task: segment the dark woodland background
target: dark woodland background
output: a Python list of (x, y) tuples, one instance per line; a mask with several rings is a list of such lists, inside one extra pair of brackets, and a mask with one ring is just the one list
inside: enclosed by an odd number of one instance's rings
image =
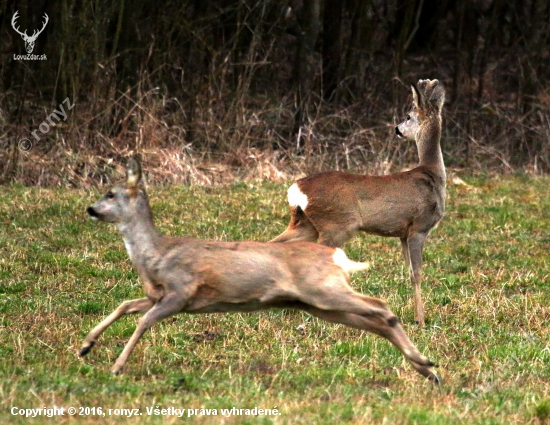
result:
[[(0, 181), (44, 185), (85, 185), (105, 182), (118, 175), (118, 164), (129, 154), (140, 153), (155, 180), (214, 183), (241, 176), (277, 179), (328, 168), (381, 173), (411, 165), (416, 161), (415, 144), (395, 138), (394, 129), (411, 107), (410, 83), (422, 78), (437, 78), (447, 87), (442, 144), (447, 166), (465, 170), (544, 173), (550, 171), (550, 2), (546, 0), (386, 0), (264, 0), (102, 1), (98, 0), (4, 1), (0, 2), (0, 82)], [(37, 39), (33, 54), (47, 54), (47, 61), (16, 61), (13, 56), (25, 54), (25, 44), (10, 23), (15, 11), (19, 11), (18, 27), (30, 34), (41, 27), (45, 12), (50, 22)], [(67, 98), (76, 105), (66, 120), (55, 124), (37, 143), (30, 134)], [(17, 144), (24, 137), (36, 142), (26, 153)]]

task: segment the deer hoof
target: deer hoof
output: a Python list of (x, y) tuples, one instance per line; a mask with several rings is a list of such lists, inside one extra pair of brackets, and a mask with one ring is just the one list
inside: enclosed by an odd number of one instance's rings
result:
[(80, 351), (79, 354), (80, 357), (83, 357), (89, 353), (95, 344), (95, 341), (93, 341), (88, 344), (90, 345), (83, 346)]

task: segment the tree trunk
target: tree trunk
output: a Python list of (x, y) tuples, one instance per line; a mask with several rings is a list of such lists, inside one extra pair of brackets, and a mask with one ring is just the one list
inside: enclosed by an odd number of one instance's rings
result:
[(325, 101), (330, 101), (333, 97), (338, 86), (339, 78), (339, 70), (341, 58), (341, 45), (340, 41), (341, 37), (342, 7), (342, 0), (326, 0), (323, 18), (323, 44), (322, 49), (323, 71), (323, 96)]
[(309, 101), (312, 87), (313, 76), (313, 69), (312, 65), (314, 48), (318, 37), (320, 26), (319, 16), (320, 12), (320, 0), (304, 0), (302, 12), (298, 19), (300, 27), (300, 34), (297, 49), (294, 67), (294, 85), (296, 92), (296, 108), (294, 116), (294, 126), (292, 132), (292, 139), (296, 139), (296, 145), (298, 151), (303, 147), (303, 138), (300, 131), (307, 117), (307, 105)]

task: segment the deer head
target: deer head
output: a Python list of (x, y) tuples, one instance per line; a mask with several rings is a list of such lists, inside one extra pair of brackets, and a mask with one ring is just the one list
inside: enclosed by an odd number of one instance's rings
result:
[(25, 42), (25, 46), (27, 53), (31, 54), (34, 48), (35, 42), (38, 36), (45, 28), (49, 20), (48, 15), (44, 12), (44, 20), (42, 28), (39, 30), (34, 30), (32, 36), (27, 36), (26, 30), (23, 32), (20, 31), (18, 27), (16, 27), (16, 20), (19, 18), (18, 11), (16, 11), (12, 19), (12, 26), (17, 33), (21, 35), (21, 36)]
[(412, 84), (411, 86), (413, 101), (413, 106), (412, 110), (407, 116), (405, 121), (396, 127), (396, 133), (398, 137), (403, 137), (412, 140), (417, 140), (423, 121), (425, 127), (429, 121), (427, 117), (437, 116), (441, 117), (441, 112), (445, 99), (445, 90), (442, 84), (437, 79), (431, 80), (419, 80), (417, 84)]

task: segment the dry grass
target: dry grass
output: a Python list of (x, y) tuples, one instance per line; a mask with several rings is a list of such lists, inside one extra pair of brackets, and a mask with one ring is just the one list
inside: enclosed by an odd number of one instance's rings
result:
[[(298, 176), (328, 169), (380, 174), (414, 165), (417, 161), (416, 148), (412, 142), (405, 142), (396, 138), (393, 127), (404, 118), (410, 105), (409, 88), (396, 81), (382, 94), (377, 86), (354, 103), (346, 106), (329, 104), (312, 96), (306, 120), (297, 135), (292, 134), (295, 107), (293, 96), (273, 97), (251, 94), (243, 90), (233, 91), (215, 79), (211, 80), (205, 92), (185, 101), (167, 95), (166, 91), (154, 86), (145, 76), (131, 91), (119, 93), (112, 87), (92, 93), (90, 99), (80, 102), (70, 99), (75, 105), (65, 121), (54, 121), (46, 135), (37, 130), (57, 106), (46, 107), (40, 99), (26, 101), (21, 106), (24, 123), (8, 122), (5, 111), (0, 108), (0, 130), (3, 136), (0, 146), (0, 182), (17, 182), (32, 186), (93, 187), (110, 182), (120, 171), (116, 165), (131, 154), (141, 154), (150, 172), (150, 181), (155, 184), (178, 183), (214, 186), (239, 181), (287, 181)], [(536, 141), (548, 139), (548, 101), (541, 94), (540, 105), (530, 114), (518, 117), (505, 101), (466, 111), (460, 103), (446, 105), (444, 109), (444, 131), (442, 143), (446, 163), (456, 169), (467, 169), (471, 172), (524, 172), (539, 174), (548, 170), (550, 152), (545, 144), (533, 145)], [(400, 93), (399, 108), (390, 103), (389, 91)], [(18, 143), (22, 138), (33, 142), (32, 148), (26, 152)], [(14, 94), (5, 93), (7, 105), (13, 101)], [(41, 138), (38, 142), (32, 135), (33, 131)]]

